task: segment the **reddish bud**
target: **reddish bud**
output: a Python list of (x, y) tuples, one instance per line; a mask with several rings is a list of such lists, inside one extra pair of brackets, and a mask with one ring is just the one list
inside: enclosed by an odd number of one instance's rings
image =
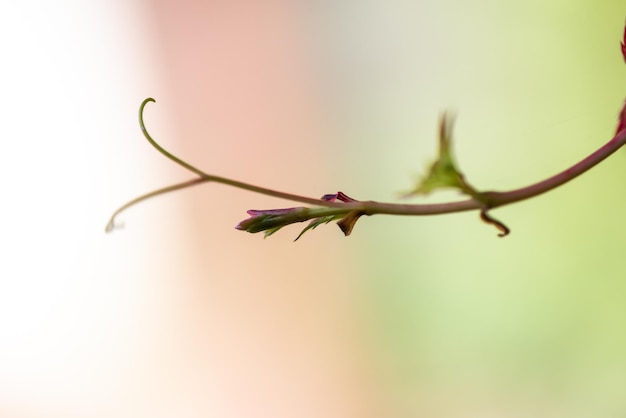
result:
[(293, 223), (302, 222), (309, 219), (308, 214), (309, 209), (304, 207), (292, 207), (294, 208), (262, 210), (247, 210), (250, 217), (240, 222), (236, 227), (236, 229), (254, 233), (264, 231), (273, 230)]

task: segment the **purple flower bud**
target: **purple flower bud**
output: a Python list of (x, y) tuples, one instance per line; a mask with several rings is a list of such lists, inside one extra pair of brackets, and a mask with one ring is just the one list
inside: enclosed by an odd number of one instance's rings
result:
[(311, 218), (307, 216), (310, 208), (302, 207), (294, 207), (292, 208), (261, 210), (248, 210), (249, 218), (242, 221), (236, 226), (236, 229), (254, 233), (270, 230), (275, 230), (289, 224), (293, 223), (302, 222)]
[[(303, 230), (296, 239), (309, 230), (314, 229), (318, 226), (336, 220), (339, 227), (346, 236), (350, 234), (356, 222), (361, 216), (365, 214), (362, 210), (336, 207), (315, 207), (311, 208), (303, 207), (291, 207), (293, 208), (261, 210), (248, 210), (247, 212), (250, 217), (240, 222), (236, 227), (236, 229), (254, 233), (265, 231), (265, 237), (269, 236), (283, 227), (289, 224), (312, 220)], [(329, 194), (322, 196), (321, 201), (333, 202), (338, 200), (347, 203), (359, 202), (340, 192), (334, 194)]]

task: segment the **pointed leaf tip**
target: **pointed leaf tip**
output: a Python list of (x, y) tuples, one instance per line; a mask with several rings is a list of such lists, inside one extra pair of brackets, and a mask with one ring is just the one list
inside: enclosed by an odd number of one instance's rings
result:
[(458, 168), (453, 155), (452, 148), (452, 132), (454, 117), (444, 112), (440, 120), (439, 127), (439, 136), (438, 141), (439, 147), (437, 160), (430, 166), (428, 172), (415, 187), (413, 190), (406, 194), (407, 197), (421, 194), (426, 195), (437, 190), (447, 188), (457, 189), (466, 194), (477, 197), (479, 193), (467, 183), (462, 173)]
[(314, 229), (318, 226), (323, 224), (327, 224), (332, 221), (338, 219), (340, 219), (342, 215), (331, 215), (327, 216), (314, 219), (298, 234), (294, 241), (296, 241), (303, 235), (308, 231)]
[(621, 49), (624, 60), (626, 63), (626, 24), (624, 30), (623, 40), (621, 43)]

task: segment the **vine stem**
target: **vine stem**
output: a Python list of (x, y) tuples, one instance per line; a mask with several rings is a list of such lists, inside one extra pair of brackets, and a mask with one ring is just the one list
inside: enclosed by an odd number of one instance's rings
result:
[(553, 176), (528, 186), (504, 192), (489, 191), (481, 193), (481, 201), (474, 198), (463, 201), (438, 204), (404, 205), (389, 203), (365, 202), (367, 207), (363, 207), (367, 214), (416, 215), (433, 215), (489, 208), (490, 209), (529, 199), (559, 187), (584, 173), (607, 158), (626, 144), (626, 128), (619, 132), (608, 142), (600, 148), (576, 164)]
[(626, 129), (622, 129), (608, 142), (600, 148), (576, 164), (557, 174), (544, 180), (525, 187), (503, 192), (492, 191), (480, 193), (480, 199), (472, 198), (466, 200), (433, 204), (409, 204), (387, 203), (371, 201), (338, 202), (318, 199), (279, 191), (206, 173), (170, 153), (158, 144), (147, 131), (143, 118), (144, 109), (148, 102), (155, 102), (154, 98), (147, 98), (141, 104), (139, 111), (139, 123), (143, 134), (153, 147), (166, 157), (199, 176), (198, 178), (159, 189), (143, 195), (125, 204), (115, 211), (105, 228), (108, 233), (115, 228), (115, 218), (123, 211), (136, 204), (153, 197), (174, 191), (208, 182), (218, 183), (248, 191), (269, 196), (321, 207), (341, 208), (347, 211), (356, 209), (366, 215), (380, 214), (413, 216), (434, 215), (475, 210), (479, 210), (483, 213), (490, 209), (529, 199), (554, 189), (576, 178), (604, 160), (626, 144)]

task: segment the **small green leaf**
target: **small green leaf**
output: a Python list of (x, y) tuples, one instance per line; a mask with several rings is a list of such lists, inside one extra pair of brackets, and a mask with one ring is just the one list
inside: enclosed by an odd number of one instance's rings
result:
[(438, 189), (447, 188), (458, 189), (467, 194), (476, 197), (479, 193), (464, 180), (464, 176), (457, 167), (452, 154), (452, 137), (451, 133), (452, 129), (453, 121), (446, 113), (441, 118), (439, 129), (439, 155), (437, 160), (431, 165), (427, 174), (407, 195), (412, 196), (420, 194), (425, 195), (430, 193)]
[(283, 226), (280, 226), (265, 230), (264, 231), (264, 238), (266, 238), (272, 235), (276, 232), (283, 228)]
[(327, 224), (335, 220), (341, 219), (345, 215), (329, 215), (312, 220), (299, 234), (294, 241), (296, 241), (305, 233), (310, 230), (314, 229), (318, 226), (323, 224)]

